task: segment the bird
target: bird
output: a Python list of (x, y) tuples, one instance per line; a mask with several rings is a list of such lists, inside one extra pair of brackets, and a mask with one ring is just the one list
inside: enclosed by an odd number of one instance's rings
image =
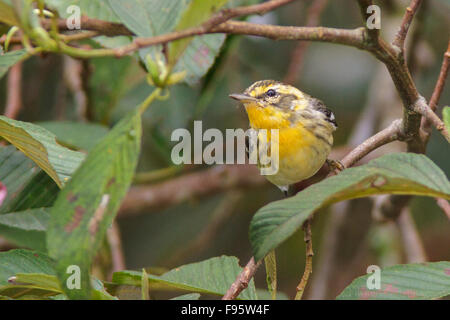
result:
[[(260, 133), (264, 128), (266, 132), (272, 129), (278, 129), (278, 169), (275, 174), (265, 175), (266, 179), (278, 187), (287, 197), (289, 186), (313, 176), (326, 162), (333, 168), (341, 169), (344, 167), (337, 161), (328, 159), (333, 143), (333, 133), (338, 127), (334, 114), (322, 101), (311, 96), (288, 84), (273, 80), (262, 80), (254, 83), (242, 93), (230, 94), (229, 97), (239, 101), (245, 108), (249, 121), (250, 129), (257, 133), (258, 143), (269, 145), (269, 149), (275, 149), (270, 147), (273, 142), (270, 133), (266, 133), (263, 137)], [(258, 160), (258, 167), (262, 167)]]

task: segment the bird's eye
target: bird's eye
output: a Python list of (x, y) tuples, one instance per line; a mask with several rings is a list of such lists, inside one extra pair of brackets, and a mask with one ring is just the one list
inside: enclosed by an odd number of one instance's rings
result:
[(266, 93), (267, 96), (269, 97), (273, 97), (277, 95), (277, 92), (273, 89), (269, 89)]

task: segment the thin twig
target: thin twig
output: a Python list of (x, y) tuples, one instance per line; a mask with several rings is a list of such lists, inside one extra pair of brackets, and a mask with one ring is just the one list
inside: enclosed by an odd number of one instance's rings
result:
[(129, 216), (144, 211), (159, 209), (179, 203), (197, 197), (214, 194), (231, 189), (237, 188), (257, 186), (265, 183), (265, 178), (258, 174), (258, 170), (255, 166), (247, 165), (233, 165), (223, 166), (219, 165), (202, 171), (190, 173), (173, 179), (152, 185), (141, 185), (132, 187), (123, 202), (119, 211), (119, 217)]
[[(449, 71), (450, 65), (450, 42), (449, 40), (447, 49), (444, 55), (442, 64), (439, 76), (432, 94), (429, 103), (429, 108), (433, 111), (435, 111), (439, 102), (441, 94), (442, 94)], [(421, 127), (426, 133), (426, 139), (427, 141), (431, 133), (431, 123), (430, 119), (426, 118), (422, 120)]]
[(303, 228), (304, 230), (304, 239), (306, 246), (306, 254), (305, 267), (303, 275), (299, 284), (296, 289), (297, 291), (295, 298), (295, 300), (301, 300), (306, 286), (308, 282), (310, 275), (312, 272), (312, 265), (314, 252), (313, 251), (312, 240), (311, 221), (311, 217), (305, 221)]
[(438, 206), (442, 209), (449, 219), (450, 219), (450, 205), (448, 201), (444, 199), (440, 198), (436, 199)]
[(373, 1), (371, 0), (358, 0), (358, 3), (360, 7), (361, 14), (363, 17), (363, 22), (366, 26), (367, 33), (368, 37), (368, 43), (371, 45), (376, 45), (378, 41), (379, 37), (379, 29), (375, 28), (369, 29), (368, 25), (367, 23), (370, 16), (369, 12), (367, 11), (368, 7), (373, 5)]
[(398, 31), (392, 44), (395, 46), (403, 53), (405, 52), (405, 40), (410, 26), (415, 14), (419, 7), (422, 1), (423, 0), (412, 0), (410, 4), (406, 9), (406, 11), (403, 17), (401, 25), (399, 31)]
[(402, 123), (402, 119), (397, 119), (392, 122), (390, 126), (386, 128), (374, 135), (369, 138), (355, 148), (347, 155), (340, 162), (346, 167), (350, 167), (362, 158), (372, 151), (380, 147), (381, 146), (391, 142), (397, 140), (401, 137)]
[(406, 256), (407, 263), (416, 263), (423, 262), (427, 261), (427, 256), (421, 239), (411, 215), (409, 208), (405, 207), (396, 222), (402, 241)]
[(445, 126), (443, 122), (433, 111), (427, 104), (424, 98), (420, 97), (414, 104), (414, 111), (415, 111), (420, 114), (428, 120), (446, 139), (450, 144), (450, 135)]
[(261, 264), (262, 260), (259, 260), (256, 264), (253, 256), (230, 287), (226, 293), (222, 298), (222, 300), (232, 300), (236, 299), (243, 290), (247, 288), (250, 281), (256, 272), (256, 271)]
[(5, 116), (12, 119), (16, 119), (19, 114), (23, 104), (22, 101), (22, 61), (12, 66), (9, 72), (7, 82), (7, 94), (8, 92), (5, 110)]
[(125, 259), (124, 257), (121, 239), (120, 230), (117, 222), (115, 220), (107, 231), (107, 237), (111, 252), (112, 263), (111, 274), (115, 272), (120, 271), (126, 269)]

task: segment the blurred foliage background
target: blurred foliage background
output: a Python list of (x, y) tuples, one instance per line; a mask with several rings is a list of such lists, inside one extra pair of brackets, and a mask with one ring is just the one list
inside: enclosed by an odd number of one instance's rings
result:
[[(278, 189), (268, 183), (259, 187), (234, 190), (221, 194), (190, 200), (177, 206), (159, 210), (145, 211), (118, 219), (127, 269), (140, 269), (144, 267), (169, 268), (223, 254), (238, 256), (243, 265), (251, 255), (248, 234), (249, 222), (255, 210), (272, 201), (283, 197)], [(173, 87), (168, 100), (155, 102), (144, 116), (143, 146), (138, 171), (143, 173), (171, 167), (170, 152), (174, 143), (170, 141), (171, 132), (177, 128), (191, 128), (194, 120), (203, 120), (203, 130), (210, 128), (248, 128), (248, 122), (244, 110), (228, 98), (228, 94), (242, 91), (254, 81), (265, 79), (284, 80), (297, 43), (241, 36), (229, 36), (213, 66), (200, 82), (192, 86), (184, 84)], [(34, 122), (70, 120), (95, 122), (111, 128), (129, 110), (145, 99), (151, 89), (146, 82), (144, 69), (135, 58), (102, 58), (82, 61), (51, 54), (26, 60), (23, 67), (23, 106), (17, 119)], [(339, 126), (335, 136), (335, 149), (347, 146), (368, 105), (375, 106), (369, 117), (374, 128), (383, 128), (392, 118), (401, 116), (401, 107), (388, 74), (383, 65), (368, 54), (350, 47), (321, 43), (311, 43), (307, 49), (295, 85), (302, 90), (324, 101), (335, 113)], [(372, 220), (372, 200), (364, 199), (322, 210), (314, 217), (313, 238), (315, 254), (313, 278), (305, 295), (311, 298), (333, 298), (355, 277), (366, 273), (367, 266), (373, 264), (383, 266), (405, 263), (407, 259), (397, 225), (393, 222), (381, 223)], [(450, 3), (446, 0), (429, 0), (424, 3), (421, 13), (414, 24), (414, 36), (410, 40), (414, 78), (420, 92), (428, 99), (435, 84), (450, 34)], [(450, 260), (450, 223), (432, 198), (415, 198), (412, 203), (412, 213), (429, 261)], [(303, 234), (299, 231), (277, 250), (280, 290), (292, 297), (304, 268), (304, 249)], [(320, 24), (327, 27), (354, 28), (361, 25), (360, 11), (353, 1), (329, 1), (321, 15)], [(304, 25), (310, 1), (299, 1), (264, 16), (251, 18), (251, 21), (284, 25)], [(388, 39), (402, 17), (406, 1), (378, 1), (382, 9), (382, 29)], [(428, 146), (427, 155), (448, 175), (450, 171), (449, 148), (442, 136), (434, 133)], [(87, 116), (81, 116), (79, 90), (87, 92)], [(7, 78), (0, 80), (0, 106), (4, 106), (7, 94)], [(78, 88), (69, 77), (77, 72), (83, 72), (84, 87)], [(256, 276), (257, 287), (265, 288), (265, 273), (261, 269)], [(441, 107), (450, 103), (448, 84), (441, 97)], [(207, 166), (194, 165), (182, 172), (201, 170)], [(395, 144), (381, 149), (389, 153), (402, 145)], [(323, 258), (327, 250), (335, 250), (332, 260)], [(326, 243), (329, 237), (341, 243)], [(174, 169), (173, 176), (183, 173)], [(333, 214), (343, 218), (339, 222)], [(206, 237), (204, 231), (212, 230)]]

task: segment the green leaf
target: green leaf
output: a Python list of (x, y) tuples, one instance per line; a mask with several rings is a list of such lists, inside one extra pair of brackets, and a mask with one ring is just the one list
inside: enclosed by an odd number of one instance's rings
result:
[[(108, 0), (45, 0), (45, 3), (51, 8), (55, 9), (62, 18), (67, 18), (73, 13), (66, 11), (70, 6), (75, 5), (79, 7), (81, 11), (81, 15), (84, 15), (93, 18), (111, 22), (119, 23), (122, 21), (117, 16), (109, 5)], [(113, 48), (131, 43), (131, 37), (125, 36), (116, 36), (114, 37), (100, 36), (93, 39), (104, 47)]]
[(0, 79), (6, 74), (10, 67), (19, 62), (25, 59), (29, 56), (24, 48), (23, 50), (19, 50), (8, 52), (4, 54), (0, 54)]
[(56, 9), (59, 14), (62, 18), (68, 18), (72, 13), (67, 11), (68, 8), (73, 5), (78, 6), (81, 10), (81, 14), (89, 17), (112, 22), (120, 22), (120, 21), (111, 8), (106, 0), (45, 0), (45, 3), (51, 8)]
[(88, 151), (92, 149), (108, 132), (108, 128), (102, 125), (91, 123), (87, 123), (64, 121), (51, 121), (49, 122), (41, 122), (37, 124), (53, 133), (59, 143), (74, 149), (80, 149)]
[(174, 71), (177, 72), (185, 70), (187, 72), (185, 80), (189, 85), (193, 85), (197, 83), (200, 78), (203, 77), (213, 64), (216, 57), (219, 53), (226, 36), (223, 34), (209, 34), (195, 37), (186, 49), (178, 61)]
[(450, 131), (450, 107), (448, 106), (444, 107), (444, 108), (442, 112), (443, 116), (443, 120), (446, 128), (449, 133)]
[[(37, 299), (51, 298), (59, 295), (59, 299), (65, 299), (57, 277), (53, 275), (29, 273), (25, 274), (19, 274), (15, 274), (15, 278), (10, 285), (0, 287), (0, 293), (6, 296), (17, 298), (27, 299), (31, 296)], [(93, 288), (93, 294), (92, 296), (93, 300), (118, 300), (109, 294), (105, 289), (102, 282), (94, 277), (91, 281)]]
[(426, 156), (412, 153), (396, 153), (383, 156), (374, 160), (363, 166), (347, 169), (336, 176), (331, 177), (311, 186), (292, 197), (284, 200), (273, 202), (262, 208), (256, 213), (251, 222), (250, 229), (250, 240), (256, 260), (260, 260), (271, 250), (275, 248), (300, 228), (307, 217), (320, 208), (339, 201), (381, 194), (404, 194), (446, 198), (450, 198), (450, 183), (444, 173)]
[(84, 154), (70, 150), (58, 144), (55, 139), (55, 135), (41, 127), (30, 123), (14, 120), (0, 115), (0, 136), (7, 140), (35, 162), (43, 170), (61, 187), (69, 178), (84, 159)]
[[(175, 70), (187, 70), (187, 82), (193, 84), (206, 73), (214, 61), (216, 56), (219, 52), (225, 38), (223, 34), (211, 35), (187, 38), (170, 43), (169, 50), (169, 60), (172, 65), (178, 64)], [(178, 31), (199, 25), (209, 19), (212, 15), (223, 7), (229, 0), (192, 0), (187, 10), (185, 11), (176, 28)]]
[(200, 294), (196, 293), (190, 293), (192, 294), (187, 294), (175, 297), (170, 300), (198, 300), (200, 298)]
[(41, 170), (28, 158), (21, 152), (17, 150), (14, 146), (8, 146), (6, 147), (0, 147), (0, 180), (7, 190), (7, 196), (4, 200), (0, 210), (0, 214), (3, 213), (13, 212), (36, 208), (47, 207), (51, 206), (59, 190), (58, 186), (46, 173)]
[[(109, 4), (116, 14), (128, 28), (139, 37), (151, 37), (170, 32), (174, 30), (183, 12), (188, 6), (190, 0), (167, 0), (163, 1), (153, 0), (133, 0), (125, 1), (109, 0)], [(139, 56), (144, 63), (148, 62), (146, 58), (149, 53), (155, 60), (157, 56), (162, 58), (162, 45), (157, 45), (139, 50)]]
[(48, 275), (55, 275), (54, 271), (52, 267), (52, 261), (48, 256), (40, 252), (20, 249), (16, 249), (5, 252), (0, 252), (0, 286), (8, 285), (8, 279), (13, 276), (20, 273), (40, 273)]
[(0, 211), (0, 213), (9, 212), (11, 211), (12, 203), (17, 200), (19, 194), (33, 178), (33, 177), (37, 175), (40, 169), (28, 158), (21, 152), (17, 150), (14, 146), (7, 146), (5, 147), (0, 147), (0, 180), (7, 190), (7, 195), (3, 202)]
[(410, 300), (415, 299), (435, 299), (450, 295), (450, 261), (444, 261), (442, 262), (431, 262), (416, 264), (412, 264), (398, 265), (381, 269), (380, 276), (380, 289), (368, 289), (367, 282), (372, 284), (371, 280), (376, 274), (370, 274), (356, 278), (351, 284), (344, 289), (337, 299), (351, 299), (391, 300), (398, 299)]
[(167, 0), (163, 1), (155, 0), (130, 0), (126, 1), (110, 0), (108, 2), (115, 13), (126, 26), (139, 37), (149, 37), (158, 35), (172, 31), (175, 27), (183, 11), (187, 7), (188, 1), (186, 0)]
[(57, 261), (56, 269), (61, 283), (65, 284), (69, 276), (66, 272), (67, 266), (76, 265), (81, 269), (81, 289), (68, 290), (64, 285), (64, 292), (71, 298), (91, 298), (91, 292), (89, 274), (92, 259), (95, 255), (104, 237), (106, 230), (111, 224), (122, 199), (125, 195), (131, 182), (137, 162), (140, 148), (141, 134), (141, 112), (137, 109), (123, 118), (91, 151), (85, 161), (75, 173), (65, 187), (59, 194), (51, 211), (51, 217), (47, 233), (47, 246), (50, 256)]
[[(242, 270), (236, 257), (222, 256), (195, 263), (184, 265), (168, 272), (160, 276), (148, 275), (150, 287), (157, 288), (168, 288), (185, 290), (193, 292), (220, 295), (224, 295), (231, 285), (235, 280)], [(142, 273), (134, 271), (123, 271), (114, 273), (113, 278), (113, 282), (117, 284), (140, 286), (141, 282)], [(239, 296), (240, 299), (247, 299), (252, 300), (256, 299), (256, 293), (253, 278), (247, 287)]]
[(39, 170), (37, 174), (32, 177), (25, 185), (23, 189), (15, 197), (13, 201), (5, 207), (5, 210), (0, 210), (3, 212), (14, 212), (46, 207), (51, 207), (55, 200), (60, 189), (54, 181), (43, 170)]
[[(126, 91), (128, 84), (126, 80), (127, 74), (131, 73), (130, 69), (132, 66), (133, 58), (129, 57), (125, 57), (118, 59), (111, 57), (105, 57), (91, 60), (91, 64), (95, 71), (89, 79), (89, 86), (91, 94), (92, 106), (95, 114), (95, 118), (104, 123), (109, 123), (111, 115), (119, 100)], [(148, 85), (146, 88), (146, 95), (148, 91)]]
[(12, 7), (5, 3), (1, 1), (0, 2), (0, 23), (4, 23), (10, 26), (18, 26), (19, 22), (16, 16)]
[(50, 216), (46, 209), (40, 208), (41, 209), (36, 209), (5, 214), (0, 215), (0, 234), (9, 241), (17, 245), (45, 252), (46, 250), (46, 243), (45, 234)]

